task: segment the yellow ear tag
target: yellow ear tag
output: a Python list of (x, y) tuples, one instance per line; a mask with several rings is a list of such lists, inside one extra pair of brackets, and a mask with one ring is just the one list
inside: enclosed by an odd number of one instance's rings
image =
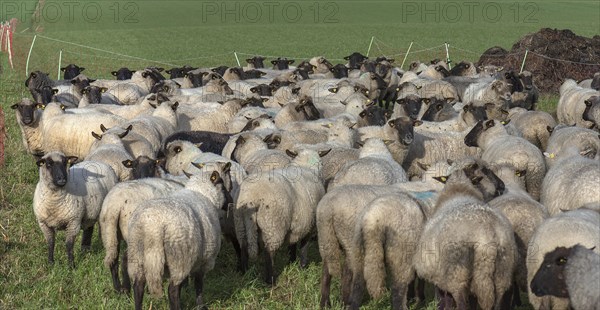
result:
[(447, 180), (447, 178), (445, 177), (441, 177), (441, 180), (444, 182), (448, 181)]

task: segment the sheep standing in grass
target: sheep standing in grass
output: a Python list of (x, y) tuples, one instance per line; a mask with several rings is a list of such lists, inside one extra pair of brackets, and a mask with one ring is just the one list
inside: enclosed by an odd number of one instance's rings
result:
[[(438, 198), (434, 215), (427, 222), (420, 238), (418, 251), (414, 258), (414, 266), (419, 276), (432, 283), (438, 288), (452, 295), (458, 309), (468, 309), (470, 295), (476, 296), (479, 306), (483, 309), (499, 308), (504, 294), (511, 287), (514, 268), (516, 264), (517, 251), (512, 228), (509, 221), (497, 210), (486, 204), (483, 199), (490, 200), (486, 197), (504, 187), (496, 184), (490, 193), (486, 193), (477, 187), (481, 177), (469, 177), (465, 170), (457, 170), (449, 177), (444, 189)], [(482, 173), (487, 174), (492, 172), (483, 168)]]
[(411, 256), (416, 252), (416, 247), (425, 222), (425, 216), (418, 202), (406, 194), (390, 194), (375, 199), (363, 210), (356, 224), (354, 239), (360, 249), (359, 254), (356, 258), (351, 258), (351, 269), (354, 274), (351, 300), (352, 308), (359, 308), (362, 297), (362, 278), (364, 277), (369, 294), (376, 299), (380, 298), (384, 292), (387, 267), (391, 281), (392, 309), (407, 309), (407, 293), (409, 284), (414, 280), (415, 272)]
[(576, 245), (568, 248), (562, 247), (558, 247), (553, 251), (545, 254), (544, 261), (531, 282), (531, 288), (535, 295), (539, 297), (546, 295), (550, 295), (569, 299), (574, 310), (596, 309), (600, 309), (600, 286), (597, 281), (600, 277), (600, 255), (592, 249), (586, 248), (580, 245)]
[(243, 230), (238, 234), (238, 238), (241, 242), (242, 252), (247, 252), (249, 258), (256, 258), (260, 239), (264, 247), (265, 267), (265, 281), (274, 286), (276, 277), (273, 270), (274, 266), (274, 256), (277, 250), (286, 242), (294, 247), (290, 255), (290, 260), (295, 260), (295, 249), (297, 243), (300, 248), (300, 266), (307, 267), (307, 243), (314, 224), (316, 205), (325, 193), (325, 189), (319, 176), (321, 167), (320, 158), (326, 155), (329, 150), (318, 152), (311, 150), (303, 150), (296, 152), (288, 150), (287, 154), (295, 159), (290, 165), (282, 169), (252, 173), (248, 177), (241, 185), (237, 206), (236, 214), (240, 214), (243, 219)]
[(506, 189), (505, 193), (488, 202), (490, 206), (498, 209), (504, 214), (511, 224), (513, 228), (518, 252), (519, 255), (515, 272), (515, 284), (513, 297), (518, 306), (520, 302), (520, 291), (527, 292), (527, 279), (526, 260), (527, 248), (530, 240), (536, 229), (549, 215), (546, 207), (533, 199), (525, 190), (525, 175), (526, 171), (518, 171), (510, 165), (502, 165), (492, 168), (497, 175), (503, 180)]
[(526, 140), (522, 138), (509, 135), (504, 127), (497, 120), (490, 120), (486, 121), (479, 121), (464, 138), (464, 142), (467, 146), (474, 147), (479, 147), (483, 150), (482, 159), (491, 164), (509, 164), (515, 167), (519, 171), (526, 170), (525, 178), (527, 191), (535, 200), (539, 200), (542, 188), (542, 184), (546, 170), (546, 165), (541, 151)]
[(204, 306), (202, 295), (203, 279), (206, 273), (213, 269), (221, 244), (221, 231), (219, 221), (219, 213), (225, 202), (222, 179), (217, 171), (208, 171), (191, 177), (184, 189), (179, 190), (166, 197), (143, 201), (132, 214), (129, 223), (129, 234), (127, 259), (129, 276), (133, 280), (135, 309), (142, 309), (142, 302), (146, 283), (151, 294), (161, 296), (163, 291), (162, 285), (164, 272), (167, 268), (169, 275), (169, 304), (172, 309), (178, 309), (180, 305), (180, 285), (189, 276), (193, 277), (196, 291), (196, 304), (200, 307)]
[[(128, 181), (119, 183), (113, 187), (104, 200), (99, 217), (99, 223), (101, 231), (102, 242), (106, 252), (104, 259), (105, 266), (110, 270), (114, 289), (118, 292), (129, 292), (130, 288), (130, 283), (127, 271), (127, 251), (122, 255), (121, 266), (122, 270), (122, 283), (119, 279), (118, 272), (119, 267), (118, 263), (121, 241), (128, 242), (129, 238), (128, 223), (131, 216), (139, 204), (147, 200), (166, 196), (175, 191), (184, 188), (182, 184), (174, 181), (156, 178), (144, 178), (144, 179)], [(124, 163), (132, 167), (133, 162)]]
[(85, 161), (70, 167), (77, 159), (76, 157), (68, 157), (59, 152), (50, 152), (37, 161), (40, 177), (35, 190), (33, 201), (33, 209), (38, 223), (48, 243), (48, 260), (51, 265), (54, 261), (55, 230), (66, 230), (66, 243), (69, 266), (74, 267), (73, 249), (75, 240), (80, 230), (84, 230), (82, 241), (82, 250), (90, 248), (94, 225), (99, 215), (103, 201), (108, 192), (117, 182), (117, 177), (111, 167), (99, 162)]
[(545, 255), (553, 251), (558, 247), (563, 247), (568, 248), (579, 244), (587, 248), (594, 248), (596, 254), (600, 254), (600, 215), (598, 212), (586, 209), (579, 209), (558, 214), (546, 220), (537, 228), (528, 245), (527, 260), (527, 277), (529, 301), (535, 309), (563, 309), (565, 310), (569, 308), (569, 300), (564, 296), (557, 297), (551, 296), (546, 296), (540, 297), (536, 296), (532, 290), (531, 284), (535, 275), (543, 264)]
[(594, 125), (591, 122), (583, 120), (582, 116), (586, 106), (584, 102), (594, 96), (600, 96), (600, 91), (594, 90), (592, 89), (579, 87), (575, 81), (568, 78), (560, 87), (560, 97), (557, 108), (557, 119), (559, 123), (570, 125), (574, 124), (580, 127), (589, 128)]

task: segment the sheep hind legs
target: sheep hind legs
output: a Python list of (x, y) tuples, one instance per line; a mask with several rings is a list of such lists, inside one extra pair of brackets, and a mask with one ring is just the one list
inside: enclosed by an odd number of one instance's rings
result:
[(121, 262), (121, 273), (122, 283), (121, 290), (120, 288), (121, 293), (129, 294), (129, 293), (131, 289), (131, 284), (128, 272), (128, 270), (127, 249), (125, 249)]
[(294, 263), (297, 259), (297, 249), (299, 246), (300, 252), (300, 267), (304, 269), (308, 266), (308, 243), (310, 239), (310, 236), (306, 236), (308, 237), (303, 238), (299, 243), (290, 245), (288, 246), (289, 258), (290, 263)]
[(424, 301), (425, 303), (425, 281), (415, 276), (414, 280), (410, 283), (408, 287), (407, 298), (408, 301), (414, 301), (415, 304), (420, 306)]
[(326, 308), (330, 308), (331, 306), (330, 295), (331, 277), (332, 278), (328, 268), (327, 261), (323, 260), (323, 264), (321, 282), (321, 292), (320, 307), (321, 309)]
[(180, 299), (181, 285), (175, 285), (175, 284), (171, 282), (169, 283), (168, 292), (169, 302), (169, 306), (171, 310), (177, 310), (181, 309)]
[(201, 309), (208, 309), (205, 304), (204, 304), (202, 295), (203, 291), (203, 272), (198, 272), (193, 274), (196, 297), (196, 303), (198, 308)]
[(118, 245), (117, 247), (117, 253), (116, 257), (117, 257), (115, 260), (110, 262), (109, 267), (111, 275), (112, 282), (114, 290), (118, 293), (121, 292), (121, 285), (118, 274), (119, 272), (118, 262), (118, 258), (120, 253), (120, 249)]
[(140, 278), (142, 279), (138, 279), (134, 280), (134, 296), (135, 310), (142, 310), (143, 296), (144, 296), (145, 282), (146, 282), (145, 278)]
[(83, 231), (83, 233), (81, 243), (81, 251), (82, 253), (89, 252), (91, 248), (91, 245), (94, 227), (92, 226)]
[(262, 249), (264, 250), (265, 270), (265, 282), (273, 287), (276, 283), (276, 276), (274, 273), (274, 253), (270, 253), (267, 249)]

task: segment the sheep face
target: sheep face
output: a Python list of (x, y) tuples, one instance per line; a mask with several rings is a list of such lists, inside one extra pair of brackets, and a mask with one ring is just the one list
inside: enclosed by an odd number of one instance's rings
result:
[(31, 72), (28, 78), (26, 79), (25, 84), (26, 87), (30, 87), (28, 86), (33, 82), (34, 85), (37, 85), (36, 81), (43, 81), (49, 79), (47, 73), (44, 73), (40, 71), (33, 71), (35, 72)]
[(52, 101), (53, 96), (57, 93), (58, 93), (58, 89), (54, 89), (50, 86), (43, 86), (40, 90), (40, 88), (35, 89), (34, 92), (35, 93), (34, 98), (37, 103), (47, 104)]
[(583, 120), (593, 122), (595, 126), (598, 126), (598, 120), (597, 118), (600, 114), (600, 96), (591, 96), (591, 97), (584, 101), (586, 107), (582, 116)]
[(39, 168), (40, 178), (46, 181), (46, 184), (52, 185), (57, 188), (64, 187), (67, 183), (68, 178), (67, 173), (68, 166), (72, 164), (77, 161), (77, 157), (68, 157), (61, 153), (56, 152), (52, 152), (44, 156), (36, 163)]
[(200, 87), (205, 84), (204, 83), (204, 77), (210, 73), (206, 72), (201, 72), (195, 73), (191, 72), (187, 72), (184, 76), (183, 78), (188, 80), (188, 81), (192, 86), (193, 88)]
[(442, 76), (442, 77), (446, 77), (450, 76), (450, 72), (443, 66), (441, 65), (436, 65), (435, 67), (435, 71), (439, 72)]
[(401, 117), (388, 121), (386, 126), (396, 131), (396, 137), (400, 143), (406, 146), (410, 145), (414, 139), (414, 127), (421, 125), (423, 122), (406, 117)]
[(533, 89), (534, 88), (533, 75), (528, 71), (523, 71), (523, 72), (519, 74), (519, 79), (522, 85), (523, 89), (528, 91)]
[(360, 67), (360, 63), (361, 63), (369, 58), (357, 52), (355, 52), (350, 55), (343, 58), (348, 61), (349, 61), (349, 66), (347, 66), (351, 69), (359, 69)]
[(306, 98), (301, 99), (295, 107), (295, 111), (302, 114), (305, 120), (316, 120), (320, 119), (321, 116), (319, 111), (318, 110), (315, 106), (311, 98), (310, 97), (306, 97)]
[(270, 122), (274, 125), (273, 121), (272, 120), (268, 115), (265, 114), (253, 119), (249, 120), (246, 125), (241, 131), (242, 132), (247, 131), (251, 131), (255, 130), (259, 128), (262, 128), (265, 121)]
[(251, 92), (259, 95), (260, 96), (272, 96), (273, 94), (273, 90), (272, 86), (265, 84), (260, 84), (256, 86), (251, 88), (250, 89)]
[(380, 107), (375, 105), (370, 105), (359, 114), (361, 126), (383, 126), (387, 120), (390, 116), (389, 112)]
[(473, 104), (468, 104), (463, 107), (463, 120), (470, 126), (480, 121), (487, 120), (487, 116), (486, 109), (485, 107), (477, 106), (473, 106)]
[(179, 67), (181, 68), (176, 67), (165, 71), (165, 73), (169, 74), (170, 75), (170, 79), (179, 78), (186, 76), (184, 75), (190, 71), (198, 69), (198, 68), (191, 67), (186, 65), (187, 66)]
[(278, 70), (284, 70), (289, 69), (289, 65), (293, 64), (296, 61), (294, 60), (288, 60), (287, 58), (283, 58), (279, 57), (276, 59), (271, 61), (271, 62), (273, 65), (273, 69)]
[(481, 121), (477, 122), (477, 123), (466, 136), (464, 140), (466, 145), (470, 147), (477, 147), (479, 146), (477, 141), (480, 135), (485, 131), (485, 127), (494, 125), (493, 120), (492, 120), (490, 124), (490, 121), (485, 122)]
[(132, 173), (133, 179), (139, 179), (151, 177), (154, 177), (158, 175), (158, 169), (160, 164), (160, 160), (153, 159), (146, 156), (140, 156), (133, 160), (126, 160), (122, 162), (125, 167), (131, 169)]
[(467, 62), (462, 61), (450, 70), (449, 72), (451, 76), (474, 76), (477, 74), (477, 70), (473, 63)]
[(212, 67), (211, 71), (220, 75), (221, 76), (222, 76), (226, 73), (224, 72), (230, 67), (224, 66), (221, 66), (213, 68)]
[(74, 78), (86, 69), (83, 67), (78, 67), (78, 66), (74, 64), (70, 64), (60, 69), (63, 74), (63, 78), (66, 80), (70, 80)]
[(97, 80), (90, 79), (84, 75), (78, 75), (78, 76), (72, 79), (71, 82), (73, 90), (79, 94), (80, 95), (82, 95), (82, 92), (84, 88), (90, 86), (90, 83), (92, 83)]
[(368, 72), (371, 73), (376, 73), (376, 69), (377, 63), (374, 61), (364, 60), (360, 65), (360, 71), (364, 73)]
[(428, 99), (424, 98), (421, 100), (429, 100), (428, 107), (421, 118), (421, 120), (426, 121), (431, 121), (438, 122), (443, 121), (448, 119), (448, 116), (452, 116), (454, 109), (452, 105), (449, 101), (433, 97)]
[(90, 86), (88, 86), (83, 89), (82, 93), (86, 98), (90, 104), (100, 104), (101, 102), (102, 94), (106, 92), (108, 89), (104, 87)]
[(243, 80), (250, 79), (257, 79), (262, 77), (267, 74), (266, 73), (262, 71), (253, 69), (252, 70), (244, 71), (242, 71), (242, 78)]
[(518, 92), (522, 92), (523, 91), (523, 87), (524, 85), (519, 76), (515, 72), (511, 70), (504, 73), (503, 78), (504, 81), (510, 85), (510, 93)]
[(342, 64), (338, 64), (334, 66), (329, 70), (333, 73), (334, 78), (340, 79), (343, 78), (347, 78), (348, 76), (349, 68)]
[(488, 202), (497, 197), (505, 193), (505, 184), (493, 171), (486, 167), (482, 164), (475, 163), (466, 167), (463, 169), (468, 178), (470, 179), (473, 186), (475, 186), (483, 196), (483, 201)]
[(260, 56), (254, 56), (254, 57), (246, 59), (246, 61), (247, 63), (252, 65), (255, 69), (264, 68), (264, 60), (267, 58)]
[(396, 101), (408, 116), (409, 117), (414, 120), (417, 119), (423, 103), (428, 104), (431, 100), (427, 98), (420, 98), (414, 95), (409, 95)]
[(556, 249), (551, 252), (545, 254), (544, 259), (539, 269), (536, 273), (530, 285), (531, 291), (538, 297), (549, 295), (555, 296), (561, 298), (568, 298), (569, 294), (565, 280), (565, 268), (569, 257), (574, 248), (557, 247)]
[(163, 92), (167, 94), (173, 94), (173, 92), (181, 87), (181, 85), (176, 82), (168, 80), (164, 80), (154, 84), (150, 90), (150, 93), (155, 94), (161, 92)]
[(29, 99), (25, 98), (20, 102), (12, 105), (11, 108), (16, 111), (17, 119), (24, 125), (30, 125), (34, 123), (35, 119), (36, 110), (38, 105), (34, 102)]
[(243, 75), (243, 71), (242, 68), (238, 67), (230, 67), (232, 68), (227, 68), (222, 76), (227, 79), (230, 80), (241, 80)]
[(269, 98), (261, 98), (253, 97), (249, 97), (245, 99), (240, 103), (242, 107), (247, 106), (259, 107), (264, 108), (264, 102), (268, 101)]
[(116, 77), (117, 80), (127, 80), (131, 79), (134, 72), (125, 67), (122, 67), (116, 71), (112, 71), (111, 74)]

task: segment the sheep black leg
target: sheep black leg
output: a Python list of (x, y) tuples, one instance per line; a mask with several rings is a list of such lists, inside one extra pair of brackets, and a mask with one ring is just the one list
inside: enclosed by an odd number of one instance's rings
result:
[(170, 281), (168, 290), (169, 300), (170, 309), (173, 310), (179, 310), (180, 308), (180, 285), (175, 285), (171, 282)]
[(348, 262), (346, 262), (342, 271), (341, 287), (342, 299), (344, 305), (349, 305), (350, 299), (349, 301), (351, 291), (352, 279), (353, 275), (351, 271), (348, 266)]
[(83, 232), (81, 243), (81, 252), (84, 253), (90, 251), (91, 247), (91, 243), (94, 229), (92, 225), (92, 227), (85, 229)]
[(469, 309), (473, 310), (477, 310), (477, 307), (478, 303), (477, 298), (473, 295), (469, 295), (468, 299), (468, 303), (467, 305)]
[(129, 293), (131, 289), (130, 277), (129, 279), (128, 268), (127, 249), (125, 249), (121, 262), (121, 275), (122, 281), (121, 292), (124, 293), (129, 294)]
[(308, 265), (308, 244), (310, 239), (310, 235), (301, 240), (299, 245), (300, 253), (300, 267), (305, 269)]
[(242, 244), (241, 246), (240, 265), (240, 270), (243, 274), (244, 273), (248, 270), (248, 249), (247, 244)]
[(245, 271), (243, 267), (242, 254), (239, 242), (235, 236), (226, 236), (227, 239), (231, 242), (236, 254), (237, 262), (237, 271), (242, 272), (242, 273)]
[(469, 309), (469, 305), (468, 300), (469, 298), (464, 290), (453, 295), (456, 305), (456, 309), (459, 310), (465, 310)]
[(113, 287), (117, 293), (121, 292), (121, 285), (118, 274), (119, 268), (118, 259), (120, 251), (120, 249), (117, 245), (117, 259), (114, 260), (110, 262), (109, 267), (111, 274), (112, 281), (113, 285)]
[(421, 279), (422, 278), (415, 277), (415, 281), (417, 284), (416, 293), (417, 297), (416, 301), (418, 305), (419, 304), (424, 303), (426, 299), (425, 294), (425, 280)]
[(290, 264), (295, 262), (297, 258), (297, 248), (296, 244), (293, 244), (288, 246), (289, 262)]
[(327, 263), (324, 259), (323, 264), (321, 282), (321, 293), (320, 308), (329, 308), (331, 307), (330, 296), (330, 292), (331, 276), (328, 268)]
[(438, 302), (438, 310), (448, 309), (452, 309), (453, 307), (453, 299), (451, 295), (437, 287), (435, 289), (435, 297)]
[(265, 269), (265, 279), (266, 283), (272, 286), (274, 286), (276, 282), (276, 279), (274, 273), (274, 254), (269, 252), (268, 250), (264, 249)]
[(365, 285), (365, 281), (361, 271), (353, 276), (350, 296), (349, 303), (350, 309), (358, 310), (361, 305), (364, 293)]
[(196, 303), (199, 309), (206, 309), (208, 308), (204, 305), (202, 294), (203, 292), (203, 274), (202, 272), (198, 272), (194, 274), (194, 282), (196, 297)]
[(519, 285), (515, 282), (513, 282), (513, 293), (512, 304), (513, 308), (522, 306), (522, 302), (520, 296), (520, 290)]
[(143, 279), (138, 279), (134, 280), (134, 297), (135, 309), (137, 310), (141, 310), (142, 308), (143, 299), (145, 284), (145, 278), (141, 278)]
[(392, 286), (391, 293), (392, 305), (392, 309), (397, 310), (403, 310), (407, 309), (407, 298), (408, 286), (398, 282), (399, 283), (393, 283)]

